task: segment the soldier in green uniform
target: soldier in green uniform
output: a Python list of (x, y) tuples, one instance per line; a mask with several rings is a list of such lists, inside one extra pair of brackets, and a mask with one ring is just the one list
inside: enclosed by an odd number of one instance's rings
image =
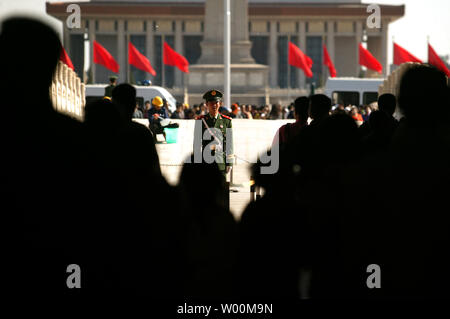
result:
[[(203, 95), (208, 109), (208, 114), (199, 116), (195, 124), (194, 141), (194, 156), (197, 161), (199, 153), (203, 156), (202, 160), (208, 162), (208, 161), (205, 157), (205, 153), (210, 154), (214, 157), (217, 164), (224, 177), (229, 172), (233, 163), (233, 157), (232, 122), (231, 118), (218, 112), (222, 102), (223, 94), (217, 90), (210, 90)], [(201, 151), (196, 149), (201, 147)], [(201, 138), (201, 144), (199, 141)]]
[(117, 76), (109, 76), (111, 77), (109, 78), (110, 84), (106, 87), (105, 88), (105, 92), (104, 96), (107, 97), (111, 98), (112, 96), (112, 92), (115, 87), (116, 87), (117, 83)]

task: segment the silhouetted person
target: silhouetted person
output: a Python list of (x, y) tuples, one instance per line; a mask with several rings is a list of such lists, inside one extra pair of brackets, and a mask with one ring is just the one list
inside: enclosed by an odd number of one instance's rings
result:
[(331, 99), (322, 94), (311, 95), (309, 99), (309, 115), (312, 119), (310, 125), (306, 126), (295, 136), (290, 144), (286, 148), (286, 152), (281, 154), (282, 159), (281, 162), (285, 163), (285, 166), (289, 171), (293, 165), (300, 165), (304, 170), (304, 166), (314, 165), (314, 157), (317, 152), (318, 148), (321, 148), (318, 143), (319, 133), (321, 129), (321, 123), (330, 116), (331, 106)]
[[(379, 110), (371, 112), (371, 113), (367, 122), (370, 129), (368, 133), (362, 138), (362, 143), (364, 144), (364, 148), (366, 152), (374, 153), (375, 152), (383, 152), (387, 151), (390, 145), (392, 135), (393, 135), (395, 130), (395, 126), (393, 121), (386, 112), (385, 112)], [(361, 130), (361, 127), (358, 129)]]
[[(388, 122), (384, 123), (384, 127), (390, 127), (391, 134), (393, 134), (398, 125), (398, 121), (393, 117), (396, 107), (397, 101), (394, 95), (389, 93), (385, 93), (378, 97), (378, 106), (379, 110), (385, 113), (388, 118)], [(362, 139), (367, 139), (369, 135), (373, 135), (373, 130), (368, 119), (359, 127), (359, 134)], [(381, 120), (381, 115), (379, 113), (376, 117)]]
[[(178, 297), (180, 279), (177, 275), (182, 271), (176, 267), (179, 263), (178, 216), (179, 209), (177, 200), (168, 202), (169, 198), (176, 196), (175, 191), (167, 183), (161, 173), (158, 156), (151, 133), (148, 128), (131, 120), (136, 102), (136, 89), (128, 84), (120, 84), (113, 90), (112, 101), (119, 111), (121, 118), (118, 134), (117, 145), (117, 160), (120, 165), (119, 174), (124, 181), (121, 186), (122, 194), (129, 203), (128, 209), (122, 213), (122, 223), (124, 238), (122, 245), (122, 257), (120, 263), (126, 290), (139, 296), (148, 296), (159, 299)], [(136, 173), (135, 169), (136, 163), (146, 163), (141, 172)]]
[(381, 94), (378, 98), (378, 106), (379, 110), (384, 112), (390, 116), (394, 116), (393, 115), (395, 111), (397, 102), (396, 99), (394, 95), (389, 93)]
[(255, 180), (255, 185), (264, 189), (264, 194), (259, 200), (249, 203), (242, 215), (239, 224), (239, 237), (240, 241), (238, 262), (239, 296), (248, 300), (267, 300), (292, 301), (300, 296), (298, 285), (300, 277), (299, 271), (302, 266), (303, 251), (301, 249), (304, 233), (301, 228), (303, 216), (299, 213), (294, 201), (294, 191), (285, 171), (274, 174), (261, 174), (260, 170), (263, 165), (259, 162), (252, 167), (252, 175)]
[(288, 123), (284, 125), (279, 129), (275, 138), (273, 142), (275, 143), (278, 137), (280, 146), (281, 147), (293, 140), (296, 135), (299, 134), (300, 130), (307, 125), (309, 106), (309, 98), (305, 96), (297, 98), (294, 103), (294, 117), (296, 121), (295, 123)]
[[(2, 166), (1, 170), (2, 190), (6, 187), (8, 196), (2, 215), (7, 218), (4, 223), (10, 238), (5, 242), (4, 260), (10, 271), (4, 273), (7, 281), (11, 280), (14, 284), (8, 289), (11, 297), (17, 291), (23, 299), (31, 298), (35, 299), (78, 293), (66, 287), (67, 266), (75, 262), (83, 268), (85, 261), (82, 257), (83, 243), (81, 236), (86, 204), (91, 193), (85, 172), (86, 157), (81, 123), (54, 110), (49, 95), (49, 90), (61, 50), (61, 44), (55, 30), (35, 19), (17, 17), (7, 19), (2, 24), (0, 38), (0, 67), (3, 73), (0, 79), (1, 101), (1, 126)], [(39, 80), (30, 85), (24, 85), (23, 77), (31, 71), (39, 76)], [(32, 103), (17, 98), (25, 94), (32, 99)], [(28, 275), (31, 270), (35, 275), (31, 281)], [(86, 191), (86, 196), (81, 196), (80, 190)]]
[[(352, 298), (359, 297), (360, 280), (364, 277), (364, 263), (359, 260), (364, 254), (359, 253), (360, 242), (353, 239), (363, 225), (359, 221), (355, 212), (361, 208), (356, 188), (354, 197), (351, 195), (358, 172), (360, 146), (358, 137), (357, 124), (348, 114), (335, 114), (324, 118), (317, 128), (314, 140), (316, 146), (311, 148), (309, 158), (301, 167), (296, 186), (298, 206), (303, 209), (299, 212), (304, 214), (302, 228), (304, 239), (302, 243), (303, 263), (310, 272), (310, 281), (309, 298)], [(333, 264), (334, 270), (330, 272), (329, 264)]]
[(314, 126), (324, 119), (329, 116), (331, 109), (331, 102), (330, 98), (325, 95), (321, 94), (315, 94), (310, 97), (310, 102), (309, 117), (311, 117), (312, 121), (310, 124)]
[[(88, 103), (85, 107), (85, 112), (84, 125), (87, 137), (87, 146), (90, 154), (96, 165), (101, 166), (101, 169), (108, 171), (109, 178), (117, 178), (117, 170), (121, 167), (122, 163), (117, 159), (121, 156), (117, 145), (121, 124), (120, 114), (109, 99), (101, 99)], [(111, 183), (106, 184), (111, 185)]]
[(395, 199), (388, 201), (385, 223), (390, 229), (386, 232), (385, 257), (390, 268), (385, 273), (385, 286), (393, 297), (412, 297), (416, 298), (429, 297), (450, 297), (445, 287), (449, 285), (448, 278), (445, 274), (450, 266), (448, 255), (446, 251), (449, 244), (448, 229), (450, 222), (448, 214), (444, 213), (448, 204), (448, 180), (450, 176), (449, 127), (448, 89), (445, 75), (433, 67), (426, 65), (414, 65), (404, 73), (399, 87), (398, 104), (404, 116), (393, 137), (390, 155), (391, 163), (390, 174), (396, 177), (385, 185), (390, 193), (395, 194)]
[(446, 77), (436, 68), (424, 65), (415, 66), (405, 72), (401, 81), (398, 100), (399, 107), (409, 122), (419, 122), (427, 126), (433, 126), (436, 122), (447, 121), (445, 116), (433, 116), (428, 120), (424, 122), (423, 115), (424, 106), (431, 108), (427, 110), (427, 113), (448, 115), (449, 111), (446, 102)]
[(134, 163), (141, 162), (145, 162), (148, 166), (143, 170), (148, 176), (161, 176), (158, 157), (152, 135), (148, 129), (143, 125), (132, 121), (132, 117), (136, 103), (136, 89), (132, 86), (128, 84), (120, 84), (113, 89), (112, 96), (112, 101), (117, 108), (122, 119), (120, 136), (121, 141), (123, 165), (130, 168), (134, 166)]
[(190, 163), (185, 163), (180, 176), (179, 189), (184, 198), (183, 202), (184, 240), (183, 239), (186, 264), (184, 271), (184, 296), (190, 298), (198, 298), (219, 301), (236, 297), (235, 282), (235, 270), (237, 243), (237, 225), (228, 207), (224, 206), (223, 198), (226, 188), (221, 172), (215, 162), (211, 164), (194, 162), (194, 156), (190, 156)]

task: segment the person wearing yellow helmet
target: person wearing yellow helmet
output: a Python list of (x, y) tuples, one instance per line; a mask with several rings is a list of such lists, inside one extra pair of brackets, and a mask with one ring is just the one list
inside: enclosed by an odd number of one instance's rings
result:
[(161, 121), (170, 117), (166, 108), (163, 97), (157, 96), (152, 99), (151, 104), (152, 102), (152, 108), (148, 112), (149, 127), (153, 134), (155, 141), (157, 134), (164, 134), (164, 129), (162, 125), (161, 126)]

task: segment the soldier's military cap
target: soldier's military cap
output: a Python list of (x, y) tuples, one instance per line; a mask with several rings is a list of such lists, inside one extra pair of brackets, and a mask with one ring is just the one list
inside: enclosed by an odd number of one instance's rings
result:
[(223, 96), (222, 92), (221, 92), (217, 90), (213, 89), (208, 91), (203, 95), (203, 99), (207, 100), (206, 101), (206, 102), (211, 101), (221, 101)]
[(112, 81), (116, 80), (119, 78), (117, 76), (113, 75), (109, 77), (109, 80)]

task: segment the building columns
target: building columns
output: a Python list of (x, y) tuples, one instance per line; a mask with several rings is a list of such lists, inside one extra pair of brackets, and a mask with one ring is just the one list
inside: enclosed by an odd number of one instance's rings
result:
[(125, 43), (125, 38), (124, 21), (122, 20), (118, 20), (117, 39), (117, 56), (119, 67), (120, 65), (118, 80), (119, 83), (128, 82), (127, 69), (128, 71), (127, 59), (126, 55), (127, 47), (127, 43)]
[[(174, 41), (175, 51), (179, 53), (180, 54), (184, 55), (183, 48), (182, 26), (182, 21), (177, 20), (175, 23), (175, 30)], [(183, 72), (181, 71), (177, 68), (175, 68), (174, 75), (175, 79), (174, 80), (174, 86), (178, 88), (182, 87), (183, 85)]]
[(63, 32), (63, 44), (64, 48), (69, 55), (70, 53), (70, 44), (71, 46), (70, 39), (70, 30), (67, 26), (66, 24), (63, 24), (64, 27)]
[[(300, 21), (299, 26), (299, 48), (306, 54), (307, 54), (306, 49), (306, 22), (304, 21)], [(306, 79), (305, 75), (303, 71), (299, 71), (301, 72), (298, 72), (299, 78), (299, 87), (303, 90), (306, 86)]]
[(96, 65), (94, 62), (93, 56), (94, 48), (94, 42), (96, 39), (95, 26), (96, 22), (94, 19), (90, 19), (89, 22), (88, 35), (90, 43), (90, 50), (89, 55), (91, 72), (92, 80), (91, 78), (92, 83), (96, 83)]
[(362, 22), (358, 21), (354, 23), (356, 24), (355, 36), (355, 47), (356, 53), (355, 55), (356, 59), (355, 76), (358, 77), (360, 73), (361, 67), (359, 64), (359, 45), (362, 41), (363, 32), (362, 27)]
[[(335, 59), (335, 33), (334, 26), (335, 22), (333, 21), (328, 21), (327, 24), (327, 37), (326, 44), (327, 48), (330, 58), (335, 66), (336, 66)], [(329, 74), (328, 68), (325, 68), (327, 73)]]
[(278, 86), (278, 59), (277, 36), (277, 21), (272, 21), (270, 22), (269, 45), (269, 81), (270, 87), (274, 88)]
[(146, 23), (146, 32), (145, 36), (146, 50), (146, 55), (150, 62), (153, 67), (155, 65), (154, 56), (154, 46), (153, 27), (153, 21), (151, 20), (147, 20)]
[(381, 62), (383, 69), (383, 76), (386, 77), (389, 73), (389, 67), (387, 59), (388, 55), (388, 40), (387, 42), (388, 34), (388, 25), (389, 25), (387, 20), (382, 20), (381, 27), (382, 27), (381, 34)]

